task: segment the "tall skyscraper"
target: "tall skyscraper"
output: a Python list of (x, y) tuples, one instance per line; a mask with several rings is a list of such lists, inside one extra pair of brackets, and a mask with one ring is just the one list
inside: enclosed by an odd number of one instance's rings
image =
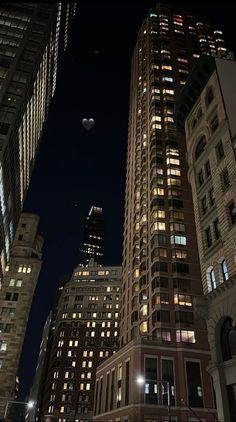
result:
[(21, 351), (34, 292), (37, 282), (42, 263), (41, 258), (41, 252), (43, 241), (41, 237), (37, 234), (39, 219), (37, 215), (23, 213), (20, 218), (12, 248), (11, 257), (7, 266), (0, 291), (0, 419), (4, 416), (5, 410), (8, 402), (15, 399), (16, 379)]
[(96, 369), (99, 364), (118, 350), (119, 346), (120, 302), (121, 278), (121, 267), (99, 266), (91, 259), (87, 268), (77, 267), (70, 280), (60, 287), (60, 294), (52, 322), (49, 335), (51, 345), (47, 352), (47, 371), (42, 372), (44, 378), (34, 380), (42, 387), (36, 403), (40, 406), (37, 421), (48, 420), (53, 416), (59, 421), (92, 421), (93, 411)]
[(236, 89), (236, 64), (234, 60), (218, 59), (204, 56), (200, 59), (190, 74), (189, 82), (181, 92), (176, 109), (176, 120), (181, 129), (185, 126), (187, 146), (187, 159), (189, 166), (188, 175), (192, 188), (199, 254), (201, 266), (204, 298), (198, 298), (195, 304), (196, 312), (207, 321), (208, 333), (211, 355), (208, 370), (213, 379), (219, 421), (236, 421), (236, 308), (235, 304), (236, 298), (236, 146), (235, 142), (236, 130), (235, 118), (236, 108), (236, 99), (232, 94)]
[(0, 3), (0, 42), (1, 46), (0, 57), (0, 200), (1, 204), (0, 219), (0, 278), (9, 258), (9, 252), (16, 229), (29, 183), (40, 141), (44, 124), (47, 116), (50, 102), (55, 90), (58, 68), (58, 62), (67, 44), (68, 34), (72, 17), (75, 12), (75, 3)]
[[(116, 355), (116, 359), (110, 358), (98, 369), (97, 375), (99, 404), (95, 406), (95, 421), (114, 420), (120, 417), (123, 421), (133, 419), (141, 421), (166, 419), (171, 417), (180, 421), (187, 420), (193, 417), (191, 408), (195, 408), (198, 416), (208, 421), (214, 420), (214, 403), (211, 379), (206, 370), (210, 357), (205, 321), (193, 316), (193, 298), (202, 296), (202, 289), (191, 190), (187, 177), (186, 149), (185, 138), (176, 128), (173, 117), (175, 101), (187, 79), (193, 64), (200, 55), (220, 54), (227, 55), (221, 29), (211, 24), (207, 19), (168, 5), (158, 4), (141, 26), (132, 60), (129, 121), (128, 158), (126, 184), (121, 321), (121, 343), (123, 347)], [(111, 398), (111, 377), (114, 394)], [(104, 407), (107, 399), (111, 407)], [(170, 404), (168, 417), (166, 406)]]
[(104, 247), (104, 239), (105, 231), (104, 222), (102, 214), (102, 208), (97, 207), (93, 206), (90, 210), (88, 215), (85, 221), (82, 240), (80, 249), (79, 264), (84, 266), (88, 265), (89, 259), (93, 258), (98, 265), (102, 265), (103, 261)]

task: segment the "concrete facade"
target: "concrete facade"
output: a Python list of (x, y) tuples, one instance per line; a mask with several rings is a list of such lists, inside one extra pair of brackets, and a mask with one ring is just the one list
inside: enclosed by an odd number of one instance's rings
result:
[(42, 263), (41, 258), (42, 256), (41, 251), (43, 243), (42, 238), (37, 233), (39, 218), (37, 215), (23, 213), (20, 218), (11, 252), (11, 257), (5, 271), (0, 291), (0, 390), (0, 417), (4, 417), (4, 413), (8, 400), (15, 400), (15, 391), (16, 379), (20, 357), (30, 310), (34, 292), (38, 279)]

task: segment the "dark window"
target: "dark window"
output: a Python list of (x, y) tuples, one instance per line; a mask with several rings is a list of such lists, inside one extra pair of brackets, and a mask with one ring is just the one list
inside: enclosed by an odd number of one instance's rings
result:
[(207, 201), (206, 196), (204, 196), (201, 202), (202, 204), (202, 211), (203, 215), (207, 212), (208, 208), (207, 205)]
[(229, 204), (228, 208), (231, 221), (232, 224), (235, 224), (236, 222), (236, 207), (234, 202), (233, 202)]
[(18, 240), (21, 240), (19, 241), (23, 240), (23, 235), (22, 234), (18, 236)]
[(223, 158), (224, 156), (224, 150), (223, 145), (221, 140), (217, 145), (216, 148), (217, 156), (219, 160)]
[(181, 292), (189, 292), (190, 289), (191, 291), (191, 281), (188, 279), (184, 279), (174, 278), (173, 281), (173, 286), (175, 290), (176, 288)]
[(187, 264), (177, 262), (172, 264), (172, 271), (174, 272), (185, 273), (189, 273), (189, 265)]
[(165, 262), (155, 262), (152, 266), (151, 272), (152, 276), (155, 272), (163, 272), (161, 271), (167, 272), (168, 270), (168, 264)]
[(164, 277), (155, 277), (152, 281), (152, 290), (154, 290), (156, 288), (160, 287), (164, 288), (168, 288), (169, 286), (168, 278)]
[(210, 225), (205, 231), (206, 237), (207, 245), (209, 248), (212, 244), (212, 238)]
[(24, 223), (20, 226), (23, 228), (27, 227), (26, 226), (26, 224)]
[(5, 300), (10, 301), (11, 299), (11, 293), (10, 292), (6, 292), (5, 299)]
[(227, 388), (228, 397), (230, 413), (230, 419), (232, 422), (236, 422), (236, 417), (235, 413), (236, 405), (236, 383), (230, 385), (228, 385)]
[(209, 197), (211, 206), (213, 206), (215, 204), (215, 200), (214, 189), (212, 188), (209, 192)]
[(210, 125), (212, 134), (214, 133), (219, 125), (219, 122), (218, 117), (216, 114), (210, 122)]
[(13, 301), (17, 301), (19, 296), (19, 294), (17, 293), (13, 293), (12, 301), (13, 299)]
[(207, 106), (210, 105), (214, 98), (214, 96), (212, 88), (211, 88), (207, 91), (206, 98), (205, 96)]
[(220, 220), (216, 219), (213, 224), (214, 225), (215, 237), (217, 239), (221, 238), (220, 237), (220, 226), (219, 221)]
[(228, 171), (226, 170), (225, 170), (222, 175), (222, 179), (224, 188), (228, 188), (230, 184)]
[(158, 322), (170, 322), (170, 312), (165, 310), (158, 310), (153, 313), (153, 323)]
[(98, 412), (100, 415), (101, 411), (102, 397), (103, 382), (103, 378), (101, 378), (100, 383), (99, 399), (99, 405)]
[(198, 174), (199, 186), (203, 186), (202, 185), (204, 182), (204, 177), (202, 169)]
[(207, 177), (209, 177), (211, 174), (211, 170), (209, 160), (208, 160), (205, 165), (205, 172)]
[(114, 405), (113, 403), (114, 389), (114, 369), (112, 372), (111, 382), (110, 399), (110, 410), (112, 410)]
[(175, 395), (174, 380), (174, 376), (173, 361), (168, 359), (162, 359), (161, 363), (162, 367), (162, 379), (163, 383), (162, 392), (162, 401), (163, 405), (168, 405), (168, 395), (167, 388), (168, 388), (167, 381), (169, 384), (170, 404), (171, 406), (175, 406)]
[(83, 295), (77, 295), (76, 297), (75, 295), (75, 300), (82, 301), (83, 299)]
[(175, 314), (175, 320), (176, 322), (192, 324), (193, 322), (193, 313), (191, 312), (180, 311), (176, 311)]
[(206, 139), (204, 135), (199, 141), (197, 146), (195, 156), (196, 160), (198, 159), (203, 152), (205, 148), (206, 144)]
[(157, 375), (157, 359), (155, 358), (151, 358), (147, 357), (149, 358), (145, 358), (145, 403), (148, 404), (158, 404), (158, 396)]
[(109, 392), (110, 384), (109, 386), (110, 380), (110, 373), (108, 373), (106, 379), (106, 391), (105, 406), (105, 412), (109, 411), (108, 410), (108, 404)]
[(225, 361), (231, 359), (232, 359), (232, 357), (236, 355), (236, 330), (234, 326), (233, 328), (232, 320), (231, 318), (227, 318), (224, 322), (222, 326), (221, 333), (221, 344), (222, 360)]
[(126, 362), (126, 366), (125, 379), (125, 405), (128, 405), (129, 403), (129, 362), (130, 361)]
[(95, 396), (95, 414), (99, 413), (98, 412), (98, 394), (99, 384), (99, 380), (96, 381), (96, 386), (95, 391), (96, 389)]
[(200, 367), (200, 363), (196, 362), (187, 361), (186, 364), (187, 379), (188, 389), (188, 403), (190, 407), (198, 407), (202, 408), (203, 406), (202, 387), (201, 378)]

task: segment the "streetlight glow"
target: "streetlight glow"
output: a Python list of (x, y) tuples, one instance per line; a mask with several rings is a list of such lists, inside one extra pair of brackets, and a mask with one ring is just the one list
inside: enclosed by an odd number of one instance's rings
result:
[(30, 401), (27, 403), (27, 407), (30, 409), (34, 407), (34, 401)]
[(136, 379), (137, 384), (142, 385), (144, 384), (145, 380), (143, 376), (139, 375)]

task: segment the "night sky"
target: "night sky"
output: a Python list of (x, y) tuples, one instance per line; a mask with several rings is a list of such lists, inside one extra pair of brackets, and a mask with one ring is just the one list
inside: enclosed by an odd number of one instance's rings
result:
[[(126, 154), (127, 146), (130, 63), (139, 28), (149, 9), (155, 5), (155, 1), (146, 0), (140, 1), (79, 0), (77, 7), (77, 11), (68, 46), (59, 74), (56, 92), (52, 103), (23, 211), (37, 213), (40, 217), (39, 233), (44, 237), (43, 264), (34, 298), (22, 355), (19, 373), (21, 386), (19, 398), (24, 400), (32, 384), (43, 327), (53, 302), (59, 278), (65, 274), (72, 273), (77, 264), (83, 223), (92, 205), (102, 207), (106, 225), (105, 254), (104, 262), (108, 265), (121, 265), (122, 249)], [(213, 2), (196, 2), (194, 7), (189, 1), (172, 3), (209, 16), (215, 16), (215, 20), (222, 24), (228, 46), (236, 53), (235, 31), (236, 7), (232, 1), (225, 1), (218, 5)], [(82, 118), (94, 118), (95, 124), (91, 131), (86, 131), (81, 124)]]

